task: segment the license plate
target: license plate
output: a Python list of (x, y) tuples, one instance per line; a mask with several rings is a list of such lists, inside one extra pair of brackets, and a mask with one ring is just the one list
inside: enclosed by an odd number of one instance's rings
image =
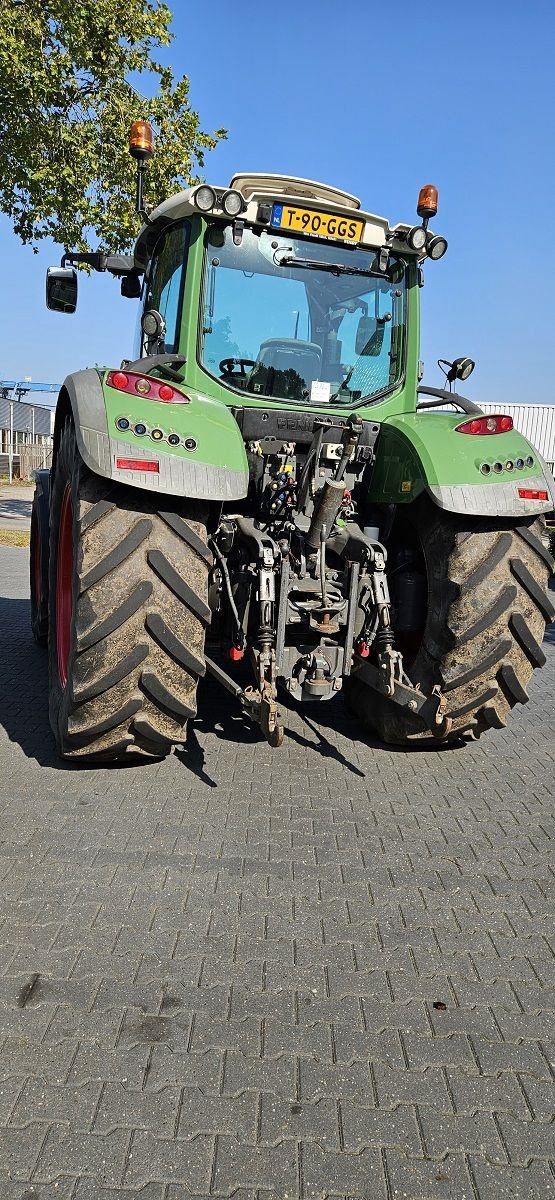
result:
[(360, 242), (363, 236), (364, 226), (364, 221), (344, 216), (306, 208), (281, 204), (273, 204), (271, 227), (285, 229), (314, 236), (347, 242)]

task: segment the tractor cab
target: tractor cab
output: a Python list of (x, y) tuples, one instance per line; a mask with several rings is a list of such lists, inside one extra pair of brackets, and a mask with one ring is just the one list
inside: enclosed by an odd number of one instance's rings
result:
[[(226, 189), (203, 184), (173, 196), (152, 213), (135, 247), (134, 269), (146, 273), (135, 357), (180, 351), (186, 358), (185, 379), (229, 405), (239, 400), (342, 408), (375, 403), (399, 390), (405, 378), (413, 380), (412, 407), (415, 403), (417, 363), (415, 353), (407, 363), (409, 311), (416, 308), (419, 265), (433, 241), (446, 250), (446, 242), (430, 234), (425, 216), (421, 227), (389, 226), (386, 219), (361, 211), (359, 199), (325, 184), (290, 177), (243, 174), (234, 176)], [(437, 197), (430, 198), (427, 213), (437, 208)]]

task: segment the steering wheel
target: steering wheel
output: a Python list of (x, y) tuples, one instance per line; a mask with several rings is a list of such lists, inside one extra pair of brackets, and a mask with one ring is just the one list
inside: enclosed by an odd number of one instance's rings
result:
[[(222, 374), (226, 376), (238, 376), (242, 378), (246, 378), (247, 368), (251, 369), (256, 365), (255, 361), (245, 358), (237, 358), (229, 357), (220, 361), (219, 365), (219, 369)], [(233, 369), (238, 366), (240, 368), (238, 372)]]

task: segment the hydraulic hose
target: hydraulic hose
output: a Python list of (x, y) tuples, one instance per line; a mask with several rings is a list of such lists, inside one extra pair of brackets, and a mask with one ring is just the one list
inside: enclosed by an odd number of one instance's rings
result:
[(315, 552), (319, 549), (321, 528), (324, 524), (329, 535), (331, 533), (342, 503), (345, 487), (343, 481), (326, 480), (316, 497), (310, 526), (305, 538), (307, 546), (311, 552)]

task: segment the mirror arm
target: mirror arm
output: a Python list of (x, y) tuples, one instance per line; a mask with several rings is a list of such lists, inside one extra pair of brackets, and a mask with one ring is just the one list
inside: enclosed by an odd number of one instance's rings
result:
[(85, 264), (91, 266), (97, 272), (108, 272), (117, 277), (122, 277), (142, 274), (141, 270), (137, 268), (133, 257), (129, 256), (110, 255), (99, 251), (97, 252), (67, 252), (62, 256), (61, 263), (62, 269), (67, 265)]

